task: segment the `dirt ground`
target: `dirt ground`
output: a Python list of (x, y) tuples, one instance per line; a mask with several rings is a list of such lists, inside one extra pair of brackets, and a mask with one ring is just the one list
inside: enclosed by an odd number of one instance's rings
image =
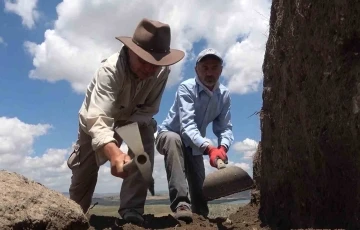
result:
[(191, 223), (186, 223), (182, 221), (178, 221), (170, 215), (160, 217), (156, 217), (151, 214), (146, 214), (143, 226), (134, 225), (127, 223), (123, 220), (116, 217), (95, 215), (91, 215), (89, 221), (91, 226), (90, 230), (99, 229), (120, 229), (129, 230), (152, 229), (202, 229), (206, 230), (225, 229), (269, 229), (261, 225), (261, 223), (258, 217), (258, 206), (248, 204), (248, 205), (241, 207), (234, 213), (230, 214), (228, 218), (224, 217), (212, 218), (207, 219), (195, 214)]

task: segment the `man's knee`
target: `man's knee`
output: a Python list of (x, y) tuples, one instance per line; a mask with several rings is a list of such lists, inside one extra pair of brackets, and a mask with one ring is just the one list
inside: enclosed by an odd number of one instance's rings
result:
[(75, 165), (76, 166), (71, 167), (72, 173), (71, 182), (69, 190), (70, 195), (70, 199), (73, 200), (81, 206), (83, 210), (87, 211), (86, 210), (91, 203), (93, 192), (94, 192), (98, 177), (98, 172), (99, 168), (96, 163), (94, 156), (88, 156), (85, 160), (80, 163)]
[(70, 187), (69, 190), (70, 199), (74, 201), (80, 205), (84, 212), (86, 212), (90, 205), (92, 200), (92, 198), (95, 188), (97, 181), (98, 175), (97, 171), (93, 173), (88, 175), (82, 175), (82, 176), (75, 174), (73, 174)]
[(98, 167), (92, 167), (86, 168), (85, 164), (84, 166), (83, 164), (82, 168), (73, 169), (72, 172), (71, 182), (70, 189), (73, 193), (83, 193), (87, 190), (89, 189), (96, 184), (98, 177)]
[(167, 131), (160, 134), (159, 135), (156, 141), (156, 147), (160, 154), (164, 155), (173, 153), (183, 149), (183, 145), (182, 140), (179, 134), (169, 131)]
[(167, 134), (165, 138), (166, 138), (166, 142), (169, 147), (176, 148), (182, 148), (183, 142), (182, 144), (182, 140), (180, 136), (180, 135), (174, 132), (167, 132)]

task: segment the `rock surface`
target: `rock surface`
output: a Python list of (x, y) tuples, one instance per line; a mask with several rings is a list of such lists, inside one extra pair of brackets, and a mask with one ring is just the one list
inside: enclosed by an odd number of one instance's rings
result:
[(77, 204), (60, 193), (49, 189), (38, 183), (30, 180), (19, 174), (1, 170), (0, 173), (0, 229), (4, 230), (29, 229), (49, 229), (53, 230), (70, 229), (88, 229), (89, 225), (85, 215), (82, 212), (81, 208)]
[(268, 39), (263, 67), (264, 74), (263, 103), (261, 114), (261, 178), (260, 182), (261, 208), (265, 220), (272, 225), (281, 229), (300, 228), (323, 228), (360, 229), (360, 153), (360, 19), (360, 0), (317, 1), (307, 0), (286, 1), (282, 0), (273, 0), (271, 10)]

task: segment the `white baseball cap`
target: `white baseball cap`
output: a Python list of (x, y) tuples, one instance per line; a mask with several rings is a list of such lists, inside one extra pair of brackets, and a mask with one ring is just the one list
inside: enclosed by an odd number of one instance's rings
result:
[(205, 49), (199, 53), (197, 57), (196, 64), (200, 61), (206, 56), (211, 55), (215, 56), (220, 59), (221, 63), (223, 63), (223, 60), (219, 52), (212, 48), (208, 48), (206, 49)]

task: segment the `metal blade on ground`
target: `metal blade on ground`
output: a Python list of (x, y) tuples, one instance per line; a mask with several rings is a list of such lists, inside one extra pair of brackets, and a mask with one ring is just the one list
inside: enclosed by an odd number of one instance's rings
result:
[(251, 189), (254, 185), (252, 178), (248, 174), (248, 173), (241, 168), (236, 166), (227, 166), (227, 167), (219, 169), (216, 171), (208, 174), (204, 180), (203, 189), (203, 194), (206, 200), (209, 201), (223, 197), (228, 196), (233, 194)]

